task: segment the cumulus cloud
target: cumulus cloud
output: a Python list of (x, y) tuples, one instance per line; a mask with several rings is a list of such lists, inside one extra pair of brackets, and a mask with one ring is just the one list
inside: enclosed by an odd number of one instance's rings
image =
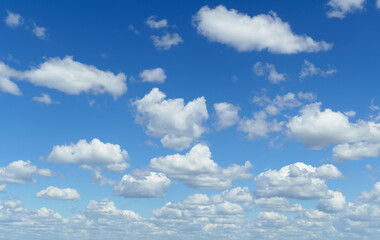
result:
[(327, 77), (332, 75), (338, 71), (334, 68), (330, 68), (330, 69), (325, 71), (317, 67), (312, 63), (306, 60), (304, 60), (304, 63), (302, 67), (301, 71), (299, 75), (300, 78), (311, 77), (315, 75), (318, 75), (323, 77)]
[(286, 75), (285, 73), (281, 73), (281, 74), (277, 72), (274, 65), (269, 63), (264, 64), (260, 62), (257, 62), (253, 67), (253, 72), (258, 76), (265, 76), (269, 81), (270, 82), (274, 84), (277, 84), (281, 82), (286, 80)]
[(128, 154), (126, 150), (121, 148), (119, 144), (103, 143), (98, 139), (94, 138), (90, 143), (83, 139), (78, 141), (79, 142), (75, 144), (71, 143), (70, 145), (58, 145), (54, 146), (51, 152), (47, 158), (47, 161), (57, 163), (70, 163), (83, 165), (87, 165), (104, 166), (106, 171), (121, 172), (130, 166), (126, 161), (128, 158)]
[(158, 36), (153, 36), (151, 37), (153, 41), (154, 45), (157, 49), (166, 50), (170, 49), (173, 46), (175, 46), (183, 42), (183, 40), (179, 35), (178, 33), (172, 33), (174, 34), (167, 33), (166, 34), (160, 37)]
[(238, 129), (243, 132), (247, 133), (249, 138), (251, 139), (262, 138), (267, 138), (269, 133), (274, 132), (278, 132), (282, 130), (282, 128), (283, 122), (277, 122), (277, 120), (273, 120), (271, 121), (267, 120), (267, 116), (266, 112), (262, 111), (256, 113), (254, 113), (252, 119), (242, 119), (239, 123)]
[(12, 78), (17, 77), (21, 74), (19, 72), (11, 68), (2, 62), (0, 62), (0, 91), (8, 93), (19, 96), (22, 95), (22, 94), (19, 88), (18, 87), (14, 82), (9, 79)]
[(343, 177), (342, 173), (334, 166), (329, 164), (323, 165), (320, 167), (316, 168), (310, 165), (307, 165), (301, 162), (297, 162), (297, 163), (285, 166), (279, 170), (269, 170), (260, 174), (254, 178), (257, 188), (255, 192), (256, 196), (268, 198), (269, 197), (281, 197), (297, 199), (319, 199), (324, 197), (329, 192), (324, 180), (330, 179), (334, 179)]
[(351, 112), (345, 113), (335, 112), (330, 109), (321, 110), (321, 103), (315, 103), (304, 106), (300, 111), (300, 114), (291, 118), (288, 123), (287, 126), (291, 134), (295, 136), (300, 141), (304, 143), (308, 148), (315, 149), (320, 149), (335, 144), (339, 144), (333, 148), (333, 155), (334, 159), (342, 161), (345, 160), (357, 160), (366, 157), (375, 157), (379, 155), (380, 151), (380, 124), (370, 121), (359, 120), (354, 123), (349, 121), (349, 116), (353, 116)]
[(61, 60), (59, 57), (55, 58), (49, 58), (37, 68), (33, 68), (30, 70), (23, 72), (22, 78), (38, 86), (42, 86), (58, 90), (68, 94), (77, 95), (83, 92), (90, 92), (94, 94), (99, 94), (108, 93), (112, 95), (116, 98), (122, 95), (127, 91), (127, 87), (125, 83), (126, 77), (122, 72), (116, 75), (109, 71), (102, 71), (91, 65), (87, 65), (73, 60), (72, 56), (67, 56)]
[(5, 20), (6, 25), (13, 28), (17, 27), (23, 24), (24, 22), (24, 20), (20, 14), (14, 13), (11, 12), (7, 10), (7, 14), (8, 14)]
[(226, 200), (227, 201), (241, 203), (247, 202), (251, 202), (253, 199), (252, 195), (248, 187), (237, 187), (232, 189), (223, 191), (220, 195), (222, 199)]
[(32, 181), (34, 181), (33, 177), (36, 175), (39, 175), (44, 177), (48, 177), (52, 176), (52, 174), (48, 176), (44, 173), (48, 172), (52, 173), (50, 170), (46, 169), (39, 169), (29, 161), (25, 161), (19, 160), (10, 163), (6, 166), (0, 168), (0, 182), (4, 183), (19, 184), (26, 184)]
[(158, 88), (153, 88), (150, 93), (146, 94), (142, 99), (137, 99), (132, 103), (136, 110), (136, 121), (138, 124), (146, 126), (146, 133), (151, 136), (161, 138), (161, 143), (166, 147), (174, 149), (179, 151), (189, 147), (192, 142), (200, 137), (206, 131), (203, 122), (209, 118), (206, 106), (206, 101), (204, 97), (200, 97), (190, 102), (185, 105), (184, 100), (180, 98), (176, 99), (171, 99), (165, 100), (166, 96), (164, 93), (160, 92)]
[(165, 174), (161, 173), (154, 172), (140, 171), (135, 171), (131, 174), (127, 174), (123, 176), (119, 184), (114, 187), (114, 194), (122, 196), (128, 198), (161, 198), (165, 197), (165, 193), (167, 189), (171, 184), (171, 180), (167, 178)]
[(220, 103), (218, 103), (214, 104), (215, 113), (216, 113), (217, 120), (215, 124), (217, 129), (220, 130), (234, 125), (239, 121), (239, 117), (238, 113), (239, 111), (239, 107), (237, 107), (232, 104), (224, 102)]
[(55, 200), (72, 201), (76, 201), (80, 200), (80, 195), (77, 191), (77, 190), (70, 188), (61, 189), (53, 186), (50, 186), (45, 189), (42, 190), (36, 194), (37, 199), (38, 198), (51, 199)]
[(1, 184), (0, 187), (0, 191), (1, 193), (5, 193), (6, 191), (6, 184)]
[(328, 190), (328, 191), (324, 198), (320, 199), (317, 206), (318, 209), (324, 212), (330, 213), (332, 212), (336, 212), (344, 210), (346, 206), (346, 197), (340, 192), (333, 192), (335, 191)]
[(289, 212), (298, 212), (303, 210), (302, 206), (300, 204), (294, 203), (290, 203), (288, 199), (283, 197), (273, 197), (265, 198), (267, 197), (263, 197), (261, 198), (255, 198), (253, 201), (253, 206), (260, 208), (261, 211), (268, 211)]
[(374, 186), (374, 188), (369, 192), (365, 191), (361, 193), (359, 197), (357, 199), (358, 202), (365, 203), (380, 204), (380, 182), (377, 182)]
[(140, 73), (140, 75), (139, 75), (142, 80), (142, 82), (152, 82), (163, 83), (167, 77), (165, 74), (165, 73), (164, 69), (160, 68), (157, 68), (153, 69), (147, 69)]
[(34, 35), (41, 39), (46, 39), (47, 35), (46, 34), (47, 29), (44, 27), (39, 26), (35, 24), (34, 23), (34, 27), (32, 31)]
[(303, 52), (317, 52), (323, 50), (327, 50), (331, 49), (332, 45), (323, 41), (318, 42), (305, 35), (297, 35), (293, 33), (289, 24), (283, 21), (273, 12), (266, 14), (262, 14), (252, 17), (233, 9), (228, 10), (222, 4), (211, 10), (208, 6), (203, 6), (193, 18), (193, 21), (197, 29), (198, 33), (206, 37), (210, 40), (231, 46), (235, 48), (239, 51), (257, 51), (268, 50), (269, 52), (283, 54), (291, 54)]
[(48, 105), (53, 103), (52, 99), (51, 99), (50, 95), (42, 93), (42, 95), (40, 97), (36, 96), (32, 98), (35, 101), (46, 104)]
[(168, 21), (165, 19), (161, 19), (163, 20), (156, 21), (156, 17), (155, 16), (151, 16), (146, 20), (146, 24), (151, 28), (154, 29), (158, 29), (168, 27)]
[(251, 164), (247, 161), (243, 167), (235, 164), (226, 168), (222, 168), (215, 162), (211, 158), (211, 153), (208, 146), (201, 144), (196, 144), (189, 152), (184, 155), (177, 154), (154, 158), (150, 162), (150, 167), (156, 170), (164, 173), (171, 178), (177, 179), (184, 182), (189, 187), (200, 189), (226, 189), (230, 187), (232, 180), (243, 179), (247, 179), (252, 177), (249, 171)]
[(379, 10), (380, 7), (380, 0), (377, 0), (376, 5)]
[(365, 0), (330, 0), (327, 4), (327, 5), (332, 8), (327, 12), (327, 16), (330, 18), (345, 18), (347, 14), (353, 12), (361, 10), (365, 9), (364, 8)]

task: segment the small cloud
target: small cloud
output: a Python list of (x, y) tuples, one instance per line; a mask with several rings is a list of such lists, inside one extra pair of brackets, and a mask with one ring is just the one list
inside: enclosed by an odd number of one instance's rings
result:
[(47, 35), (46, 36), (46, 31), (47, 29), (43, 27), (37, 26), (39, 25), (34, 24), (34, 27), (32, 31), (34, 35), (41, 39), (46, 39)]
[(151, 16), (146, 20), (146, 24), (149, 25), (150, 28), (154, 29), (158, 29), (168, 27), (168, 21), (165, 19), (163, 19), (158, 21), (154, 20), (157, 18), (155, 16)]
[(153, 41), (154, 45), (157, 49), (166, 50), (170, 49), (171, 47), (179, 44), (183, 42), (182, 38), (176, 33), (170, 34), (171, 33), (166, 33), (166, 34), (160, 37), (158, 36), (153, 36), (151, 37)]
[(53, 102), (50, 96), (47, 94), (41, 93), (43, 94), (39, 97), (36, 96), (32, 98), (35, 101), (49, 105), (54, 103)]
[(11, 12), (7, 10), (7, 14), (8, 14), (5, 20), (7, 26), (10, 27), (15, 28), (21, 25), (23, 25), (24, 21), (24, 20), (20, 14), (14, 13)]
[(135, 25), (129, 24), (128, 26), (128, 30), (132, 32), (137, 35), (141, 34), (140, 33), (134, 26)]
[(284, 73), (278, 73), (276, 70), (274, 65), (269, 63), (264, 64), (260, 62), (257, 62), (253, 67), (253, 72), (258, 76), (265, 76), (269, 81), (270, 82), (274, 84), (277, 84), (281, 82), (286, 80), (286, 74)]
[(317, 67), (312, 63), (306, 60), (304, 60), (304, 64), (299, 75), (300, 78), (311, 77), (315, 75), (318, 75), (323, 77), (327, 77), (332, 75), (338, 71), (334, 68), (331, 68), (325, 71), (324, 71)]
[(154, 82), (159, 83), (163, 83), (167, 77), (165, 74), (165, 73), (164, 69), (160, 68), (156, 68), (154, 69), (147, 69), (140, 73), (140, 75), (139, 75), (142, 80), (142, 82), (149, 82), (153, 83)]

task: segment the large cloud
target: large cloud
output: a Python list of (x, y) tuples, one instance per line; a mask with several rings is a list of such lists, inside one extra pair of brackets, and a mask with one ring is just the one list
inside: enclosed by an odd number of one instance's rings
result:
[(231, 187), (231, 180), (246, 179), (252, 177), (249, 171), (251, 165), (248, 161), (243, 167), (235, 164), (226, 168), (222, 168), (215, 162), (211, 158), (211, 153), (208, 146), (201, 144), (196, 144), (189, 152), (184, 155), (177, 154), (154, 158), (150, 161), (150, 167), (156, 170), (164, 173), (168, 176), (185, 182), (185, 184), (193, 188), (204, 189), (225, 189)]
[(305, 35), (297, 35), (293, 33), (289, 24), (283, 21), (273, 12), (267, 14), (262, 14), (252, 17), (232, 9), (228, 10), (221, 5), (211, 10), (208, 6), (203, 6), (193, 18), (195, 24), (198, 32), (208, 38), (209, 40), (219, 42), (233, 47), (240, 51), (260, 51), (266, 49), (271, 53), (292, 54), (302, 52), (317, 52), (323, 50), (328, 50), (333, 46), (323, 41), (318, 42)]
[(327, 193), (328, 189), (325, 180), (328, 179), (341, 178), (343, 175), (335, 166), (327, 164), (317, 168), (297, 161), (297, 163), (285, 166), (279, 170), (269, 170), (258, 175), (254, 180), (257, 186), (255, 193), (257, 197), (281, 197), (297, 199), (322, 199)]
[(78, 141), (79, 142), (75, 144), (65, 145), (58, 145), (54, 146), (51, 152), (47, 158), (47, 161), (57, 163), (71, 163), (83, 165), (89, 165), (104, 166), (107, 171), (121, 172), (130, 166), (126, 161), (128, 158), (128, 154), (126, 150), (121, 148), (119, 144), (103, 143), (98, 139), (94, 138), (90, 143), (83, 139)]
[(127, 174), (123, 176), (119, 184), (114, 187), (114, 194), (122, 196), (128, 198), (157, 198), (157, 197), (161, 198), (165, 197), (165, 193), (167, 189), (171, 184), (171, 181), (162, 173), (151, 172), (141, 171), (135, 171), (131, 174)]
[(32, 178), (36, 175), (39, 175), (45, 177), (49, 177), (53, 175), (49, 169), (39, 169), (29, 161), (25, 161), (19, 160), (10, 163), (6, 166), (0, 168), (0, 182), (6, 183), (19, 184), (25, 184), (35, 180)]
[(69, 201), (76, 201), (80, 200), (80, 195), (77, 191), (77, 190), (70, 188), (62, 189), (52, 186), (50, 186), (45, 189), (42, 190), (36, 194), (36, 197), (41, 198), (58, 200)]
[(146, 126), (146, 133), (151, 136), (161, 138), (163, 146), (177, 150), (182, 150), (189, 147), (192, 142), (200, 137), (204, 133), (205, 128), (202, 124), (209, 117), (206, 106), (206, 101), (203, 96), (190, 102), (185, 105), (183, 99), (171, 99), (165, 100), (166, 96), (164, 93), (160, 92), (158, 88), (153, 88), (150, 93), (146, 94), (142, 99), (138, 99), (133, 102), (133, 105), (136, 109), (136, 121), (140, 124)]

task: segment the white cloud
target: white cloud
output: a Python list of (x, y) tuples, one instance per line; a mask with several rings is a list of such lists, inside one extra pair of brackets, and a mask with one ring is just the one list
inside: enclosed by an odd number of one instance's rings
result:
[(260, 174), (254, 178), (257, 188), (255, 192), (256, 196), (268, 198), (269, 197), (281, 197), (297, 199), (319, 199), (324, 197), (329, 192), (324, 180), (328, 179), (341, 178), (343, 175), (334, 165), (323, 165), (320, 167), (316, 168), (310, 165), (307, 165), (301, 162), (297, 162), (297, 163), (285, 166), (278, 171), (276, 170), (269, 170)]
[(0, 91), (8, 93), (19, 96), (23, 94), (21, 92), (20, 90), (16, 84), (10, 80), (10, 78), (19, 76), (19, 72), (9, 67), (5, 64), (2, 62), (0, 62)]
[(166, 33), (166, 34), (160, 37), (158, 36), (153, 36), (151, 37), (153, 41), (154, 45), (157, 49), (167, 50), (171, 48), (173, 46), (175, 46), (183, 42), (182, 38), (176, 33), (170, 34), (171, 33)]
[(34, 24), (34, 27), (32, 31), (34, 35), (41, 39), (46, 39), (47, 35), (46, 37), (46, 31), (47, 29), (43, 27), (37, 26), (39, 25)]
[(216, 128), (219, 130), (235, 125), (239, 120), (238, 111), (239, 113), (239, 107), (237, 107), (229, 103), (223, 102), (222, 103), (218, 103), (214, 104), (214, 107), (217, 118), (216, 124)]
[(285, 73), (281, 73), (281, 74), (277, 72), (274, 65), (269, 63), (264, 64), (260, 62), (257, 62), (253, 67), (253, 72), (258, 76), (265, 76), (269, 81), (270, 82), (274, 84), (277, 84), (281, 82), (286, 80), (286, 75)]
[(154, 29), (158, 29), (168, 27), (168, 21), (165, 19), (163, 19), (158, 21), (154, 20), (157, 18), (155, 16), (151, 16), (146, 20), (146, 24), (149, 25), (150, 28)]
[(222, 199), (226, 200), (226, 201), (242, 203), (245, 202), (250, 202), (254, 199), (253, 198), (250, 191), (249, 191), (248, 187), (242, 187), (244, 188), (238, 187), (228, 190), (226, 190), (223, 192), (221, 194)]
[(136, 121), (141, 125), (145, 125), (147, 134), (154, 137), (161, 138), (161, 142), (163, 146), (177, 150), (182, 150), (189, 147), (192, 142), (200, 137), (205, 132), (205, 128), (202, 123), (209, 118), (206, 106), (206, 100), (202, 97), (193, 100), (185, 105), (184, 100), (180, 98), (176, 99), (171, 99), (165, 100), (166, 96), (164, 93), (160, 92), (158, 88), (153, 88), (150, 93), (146, 94), (142, 99), (138, 99), (133, 102), (133, 105), (136, 109)]
[(51, 177), (55, 175), (50, 169), (43, 168), (45, 169), (38, 169), (37, 172), (38, 175), (44, 177)]
[(57, 58), (50, 58), (43, 63), (37, 68), (33, 68), (30, 70), (22, 73), (22, 78), (25, 79), (38, 86), (42, 86), (58, 90), (68, 94), (78, 95), (83, 92), (90, 92), (94, 94), (99, 94), (108, 93), (112, 95), (116, 98), (122, 95), (127, 91), (126, 80), (126, 76), (122, 73), (116, 75), (109, 71), (103, 71), (98, 69), (94, 66), (84, 64), (73, 60), (72, 56), (67, 56), (63, 59)]
[(9, 163), (7, 166), (0, 168), (0, 182), (6, 183), (17, 184), (25, 184), (34, 180), (33, 178), (36, 174), (41, 176), (48, 177), (45, 173), (51, 170), (45, 169), (39, 169), (34, 165), (32, 165), (30, 161), (25, 161), (20, 160)]
[(288, 199), (283, 197), (271, 197), (267, 198), (263, 197), (265, 198), (256, 198), (252, 201), (255, 207), (259, 207), (262, 211), (269, 211), (290, 212), (298, 212), (302, 210), (303, 209), (301, 205), (299, 204), (294, 203), (290, 203)]
[(359, 160), (363, 158), (367, 158), (370, 157), (374, 158), (380, 155), (380, 142), (378, 141), (374, 143), (364, 142), (366, 141), (359, 141), (361, 142), (339, 144), (333, 148), (333, 157), (334, 159), (339, 161), (352, 160)]
[(163, 83), (167, 77), (165, 74), (165, 73), (164, 69), (160, 68), (156, 68), (154, 69), (147, 69), (140, 73), (139, 77), (142, 78), (142, 82), (152, 82)]
[(341, 211), (345, 209), (346, 207), (346, 197), (340, 192), (336, 192), (329, 190), (328, 191), (325, 197), (319, 200), (317, 208), (322, 211), (328, 213)]
[(304, 60), (304, 64), (299, 75), (300, 78), (304, 78), (309, 76), (311, 77), (315, 75), (319, 75), (323, 77), (327, 77), (332, 75), (338, 71), (334, 68), (330, 68), (329, 70), (324, 71), (317, 67), (312, 63), (306, 60)]
[(380, 7), (380, 0), (377, 0), (376, 5), (379, 10)]
[(374, 186), (374, 188), (369, 192), (365, 191), (361, 193), (359, 197), (358, 196), (357, 201), (363, 203), (380, 204), (380, 182), (377, 182)]
[(119, 184), (114, 187), (114, 194), (122, 196), (128, 198), (164, 198), (167, 188), (171, 185), (171, 181), (163, 173), (140, 171), (135, 171), (131, 174), (127, 174), (123, 176)]
[(128, 154), (126, 150), (121, 148), (119, 144), (103, 143), (98, 139), (94, 138), (90, 143), (83, 139), (78, 141), (79, 142), (75, 144), (65, 145), (58, 145), (54, 146), (51, 152), (47, 158), (47, 161), (57, 163), (71, 163), (85, 165), (89, 165), (104, 166), (107, 171), (121, 172), (130, 166), (126, 161), (128, 158)]
[(5, 193), (6, 191), (6, 184), (1, 184), (0, 187), (0, 191), (1, 193)]
[(33, 100), (41, 103), (48, 104), (48, 105), (53, 103), (53, 102), (50, 96), (47, 94), (42, 93), (42, 95), (40, 97), (36, 96), (32, 98)]
[(211, 153), (208, 146), (201, 144), (196, 144), (189, 152), (184, 155), (177, 154), (154, 158), (150, 162), (150, 167), (156, 170), (164, 173), (171, 178), (177, 179), (184, 182), (189, 187), (200, 189), (226, 189), (230, 187), (232, 180), (252, 178), (252, 175), (248, 172), (252, 165), (247, 161), (243, 167), (235, 164), (226, 168), (219, 167), (218, 164), (211, 159)]
[(36, 194), (36, 197), (39, 198), (51, 199), (55, 200), (72, 201), (76, 201), (80, 200), (80, 195), (77, 191), (77, 190), (70, 188), (61, 189), (53, 186), (50, 186), (45, 189), (42, 190)]
[(347, 14), (356, 11), (365, 9), (364, 8), (365, 0), (331, 0), (326, 4), (330, 7), (331, 7), (330, 11), (327, 12), (327, 16), (330, 18), (345, 18)]
[(228, 10), (221, 5), (211, 10), (208, 6), (203, 6), (193, 18), (195, 24), (198, 32), (212, 41), (219, 42), (235, 48), (239, 51), (261, 51), (265, 49), (272, 53), (291, 54), (303, 52), (317, 52), (323, 50), (328, 50), (333, 46), (323, 41), (319, 42), (315, 41), (311, 38), (305, 35), (297, 35), (293, 33), (288, 23), (284, 22), (273, 12), (267, 14), (262, 14), (252, 17), (232, 9)]
[(7, 10), (7, 14), (8, 14), (5, 20), (7, 26), (12, 27), (14, 28), (19, 26), (23, 24), (24, 22), (24, 21), (21, 15), (16, 13), (13, 13)]
[(243, 132), (247, 133), (249, 138), (251, 139), (262, 138), (266, 138), (268, 137), (268, 133), (281, 131), (282, 129), (283, 122), (277, 122), (277, 120), (269, 121), (267, 119), (267, 114), (263, 111), (259, 111), (261, 112), (254, 113), (252, 119), (242, 119), (239, 123), (238, 129)]

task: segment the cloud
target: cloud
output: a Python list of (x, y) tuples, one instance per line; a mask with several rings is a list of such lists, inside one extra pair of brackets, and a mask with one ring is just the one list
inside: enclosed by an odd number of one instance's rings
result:
[(26, 184), (32, 181), (36, 181), (32, 178), (37, 174), (45, 177), (50, 177), (51, 175), (47, 176), (45, 173), (51, 170), (45, 169), (39, 169), (34, 165), (32, 165), (30, 161), (25, 161), (20, 160), (9, 163), (7, 166), (0, 168), (0, 182), (4, 183), (19, 184)]
[(122, 73), (115, 75), (109, 71), (103, 71), (98, 69), (94, 66), (84, 64), (73, 60), (72, 56), (67, 56), (61, 60), (59, 57), (55, 58), (50, 58), (43, 63), (37, 68), (33, 68), (30, 70), (23, 72), (22, 78), (38, 86), (42, 86), (58, 90), (68, 94), (77, 95), (83, 92), (90, 92), (94, 94), (99, 94), (108, 93), (112, 95), (116, 98), (122, 95), (127, 91), (127, 87), (125, 83), (127, 77)]
[(214, 107), (217, 119), (216, 123), (215, 123), (217, 130), (219, 130), (235, 125), (239, 120), (238, 111), (239, 113), (239, 107), (237, 107), (229, 103), (223, 102), (222, 103), (218, 103), (214, 104)]
[(165, 19), (163, 19), (158, 21), (154, 20), (157, 18), (154, 16), (150, 16), (146, 21), (146, 23), (150, 28), (155, 29), (165, 28), (168, 27), (168, 21)]
[(345, 209), (346, 207), (346, 197), (340, 192), (336, 192), (329, 190), (328, 191), (324, 198), (320, 199), (317, 206), (317, 209), (328, 213), (341, 211)]
[(119, 184), (114, 187), (114, 194), (122, 196), (126, 198), (164, 198), (167, 188), (171, 185), (171, 181), (162, 173), (142, 171), (135, 171), (131, 174), (124, 175)]
[(208, 146), (201, 144), (196, 144), (189, 152), (184, 155), (176, 154), (153, 158), (150, 162), (150, 167), (155, 170), (160, 171), (164, 173), (171, 178), (173, 178), (184, 182), (187, 186), (198, 189), (226, 189), (230, 187), (232, 180), (245, 179), (251, 178), (252, 176), (249, 171), (251, 164), (247, 161), (243, 167), (235, 164), (226, 168), (222, 168), (215, 162), (211, 158), (211, 153)]
[(5, 193), (6, 191), (6, 184), (1, 184), (0, 187), (0, 191), (1, 193)]
[(128, 26), (128, 30), (133, 32), (134, 34), (138, 35), (141, 33), (133, 26), (135, 25), (129, 24)]
[(165, 73), (164, 69), (160, 68), (156, 68), (154, 69), (147, 69), (140, 73), (139, 77), (142, 79), (142, 82), (152, 82), (163, 83), (167, 77), (165, 74)]
[(46, 36), (46, 31), (47, 29), (43, 27), (39, 26), (35, 24), (34, 23), (34, 27), (32, 31), (34, 35), (41, 39), (46, 39), (47, 35)]
[(150, 93), (146, 94), (142, 99), (137, 99), (132, 103), (136, 110), (136, 121), (138, 124), (146, 126), (146, 133), (151, 136), (161, 138), (161, 143), (166, 147), (174, 149), (179, 151), (189, 147), (192, 142), (200, 137), (205, 132), (205, 128), (202, 123), (209, 118), (204, 97), (200, 97), (184, 105), (184, 100), (180, 98), (176, 99), (171, 99), (165, 100), (166, 96), (164, 93), (160, 92), (158, 88), (153, 88)]
[(369, 192), (365, 191), (361, 193), (359, 197), (357, 199), (358, 202), (363, 203), (380, 204), (380, 182), (376, 182), (372, 190)]
[(377, 0), (376, 5), (377, 8), (380, 9), (380, 0)]
[(47, 94), (41, 93), (43, 94), (39, 97), (36, 96), (32, 98), (35, 101), (46, 104), (48, 105), (53, 103), (53, 102), (49, 95)]
[(151, 37), (153, 41), (154, 45), (157, 49), (166, 50), (170, 49), (173, 46), (175, 46), (183, 42), (183, 40), (177, 33), (169, 34), (171, 33), (166, 33), (166, 34), (160, 37), (158, 36), (153, 36)]
[(330, 0), (327, 4), (327, 5), (332, 8), (327, 12), (327, 16), (330, 18), (345, 18), (348, 13), (350, 13), (364, 9), (365, 0)]
[(197, 29), (198, 33), (206, 37), (210, 40), (231, 46), (241, 52), (246, 51), (258, 51), (267, 50), (272, 53), (285, 54), (293, 54), (303, 52), (315, 52), (332, 49), (332, 45), (323, 41), (319, 42), (315, 41), (311, 38), (305, 35), (297, 35), (293, 33), (289, 24), (283, 21), (273, 12), (267, 14), (262, 14), (252, 17), (245, 14), (241, 13), (234, 9), (228, 10), (224, 6), (220, 5), (213, 9), (211, 9), (207, 6), (202, 7), (194, 17), (193, 15), (193, 21)]
[(248, 138), (252, 139), (261, 138), (267, 138), (269, 133), (274, 132), (278, 132), (282, 130), (282, 128), (283, 122), (277, 122), (277, 120), (269, 121), (267, 119), (267, 114), (263, 111), (259, 111), (261, 112), (254, 113), (252, 119), (242, 119), (239, 123), (238, 129), (243, 132), (244, 132), (248, 134)]
[(329, 164), (323, 165), (320, 167), (316, 168), (310, 165), (307, 165), (301, 162), (296, 162), (298, 163), (288, 165), (282, 168), (278, 171), (276, 170), (269, 170), (260, 174), (254, 178), (255, 184), (258, 186), (255, 192), (255, 196), (268, 198), (269, 197), (281, 197), (297, 199), (319, 199), (324, 197), (329, 192), (324, 180), (330, 179), (334, 179), (343, 177), (342, 173), (334, 166)]
[(83, 165), (87, 165), (104, 166), (106, 171), (121, 172), (130, 166), (126, 161), (128, 158), (128, 154), (126, 150), (121, 148), (119, 144), (103, 143), (98, 139), (94, 138), (90, 143), (83, 139), (78, 141), (79, 142), (75, 144), (71, 143), (70, 145), (58, 145), (54, 146), (51, 152), (47, 158), (47, 161), (55, 163), (70, 163)]
[(380, 142), (378, 141), (375, 143), (371, 143), (363, 141), (358, 141), (360, 142), (350, 143), (346, 143), (340, 144), (334, 147), (333, 150), (333, 157), (334, 159), (339, 161), (352, 160), (359, 160), (363, 158), (367, 158), (370, 157), (374, 158), (380, 155)]
[(19, 76), (19, 72), (9, 67), (5, 64), (2, 62), (0, 62), (0, 91), (8, 93), (19, 96), (23, 94), (21, 92), (20, 90), (16, 84), (10, 80), (10, 78), (17, 77)]
[(338, 71), (334, 68), (330, 68), (329, 70), (324, 71), (317, 67), (315, 67), (315, 65), (310, 62), (306, 60), (304, 60), (304, 64), (299, 75), (300, 78), (304, 78), (309, 76), (311, 77), (315, 75), (318, 75), (323, 77), (327, 77), (332, 75)]
[(303, 210), (302, 206), (300, 204), (294, 203), (290, 203), (288, 199), (283, 197), (270, 197), (268, 198), (264, 197), (262, 198), (257, 198), (253, 199), (253, 205), (256, 207), (260, 208), (260, 211), (269, 211), (290, 212), (298, 212)]
[(270, 83), (277, 84), (281, 82), (286, 80), (286, 75), (285, 73), (281, 73), (281, 74), (277, 72), (274, 65), (272, 64), (266, 63), (264, 66), (261, 62), (257, 62), (253, 67), (253, 72), (258, 76), (264, 76), (268, 79)]
[(249, 191), (248, 187), (242, 187), (244, 188), (238, 187), (237, 187), (230, 190), (225, 190), (221, 195), (222, 199), (226, 200), (227, 201), (241, 203), (247, 202), (251, 202), (253, 199), (253, 198), (250, 191)]
[(77, 190), (70, 188), (62, 189), (52, 186), (50, 186), (45, 189), (42, 190), (36, 194), (37, 199), (38, 198), (51, 199), (55, 200), (72, 201), (76, 201), (80, 200), (80, 196)]
[(24, 20), (20, 14), (14, 13), (11, 12), (7, 10), (7, 14), (8, 14), (5, 20), (6, 25), (9, 27), (15, 28), (21, 25), (23, 25), (24, 21)]

